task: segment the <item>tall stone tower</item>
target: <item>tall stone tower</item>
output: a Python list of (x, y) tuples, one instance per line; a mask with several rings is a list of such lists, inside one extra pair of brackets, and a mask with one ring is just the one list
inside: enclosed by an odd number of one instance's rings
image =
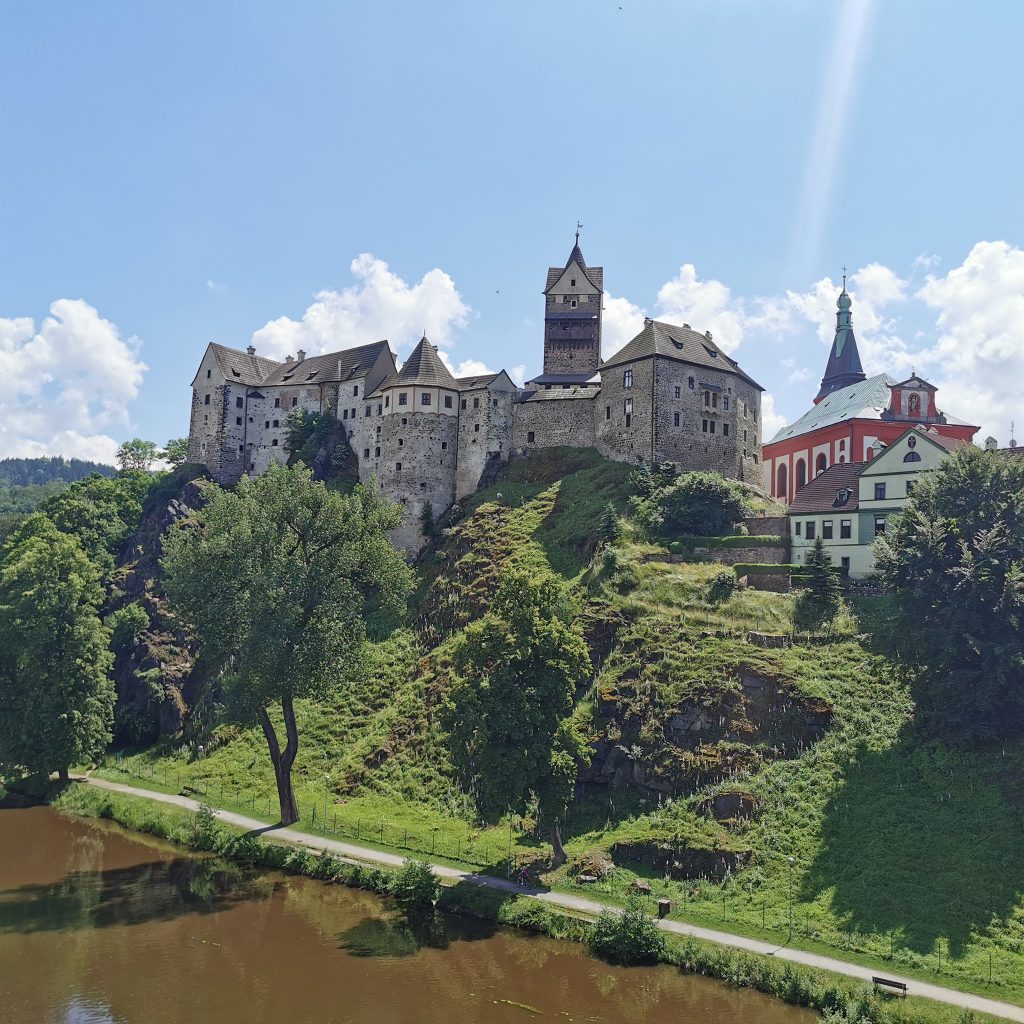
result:
[(397, 546), (409, 551), (417, 551), (425, 541), (421, 527), (425, 507), (432, 518), (445, 511), (455, 501), (459, 413), (459, 385), (440, 359), (434, 346), (424, 336), (397, 373), (381, 384), (382, 409), (380, 437), (381, 455), (376, 465), (379, 487), (389, 499), (403, 505), (405, 514), (402, 524), (393, 532), (392, 539)]
[(545, 322), (543, 378), (554, 376), (564, 383), (573, 383), (562, 378), (577, 378), (581, 384), (597, 372), (601, 359), (601, 321), (603, 294), (603, 267), (587, 267), (579, 243), (579, 233), (577, 229), (575, 244), (564, 267), (549, 267), (545, 291)]

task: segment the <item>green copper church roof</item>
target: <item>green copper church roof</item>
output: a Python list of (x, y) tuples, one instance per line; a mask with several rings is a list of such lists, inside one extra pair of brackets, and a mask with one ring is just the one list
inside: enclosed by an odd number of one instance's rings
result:
[(851, 419), (879, 419), (890, 401), (890, 389), (896, 382), (886, 374), (881, 374), (831, 392), (794, 423), (781, 429), (768, 443), (774, 443), (808, 433), (815, 430)]

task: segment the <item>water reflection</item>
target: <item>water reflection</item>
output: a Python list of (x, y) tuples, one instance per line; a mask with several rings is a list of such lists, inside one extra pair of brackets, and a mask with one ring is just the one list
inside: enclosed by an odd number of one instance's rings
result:
[(669, 968), (619, 970), (590, 959), (580, 947), (498, 930), (487, 922), (437, 917), (408, 921), (374, 895), (277, 875), (257, 875), (212, 858), (184, 856), (179, 848), (130, 836), (107, 823), (72, 821), (44, 808), (0, 813), (0, 1019), (43, 1024), (233, 1024), (239, 1022), (438, 1024), (524, 1021), (530, 1014), (526, 1008), (560, 1019), (650, 1024), (661, 1020), (807, 1024), (815, 1017), (750, 992), (734, 992), (705, 979), (686, 977)]

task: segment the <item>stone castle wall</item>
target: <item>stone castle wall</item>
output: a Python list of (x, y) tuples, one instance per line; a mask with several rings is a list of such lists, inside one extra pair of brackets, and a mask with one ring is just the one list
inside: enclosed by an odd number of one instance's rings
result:
[(459, 407), (458, 446), (456, 485), (456, 500), (476, 491), (486, 465), (495, 458), (508, 460), (512, 444), (513, 405), (516, 398), (516, 391), (481, 388), (461, 392)]
[[(602, 373), (601, 391), (596, 404), (596, 444), (599, 452), (607, 458), (634, 464), (651, 459), (653, 439), (653, 361), (649, 359), (624, 366), (615, 366)], [(627, 370), (632, 373), (631, 379), (626, 376)]]
[(594, 428), (594, 409), (596, 388), (541, 391), (526, 401), (516, 403), (513, 408), (512, 433), (512, 450), (517, 452), (546, 447), (594, 447), (596, 442)]

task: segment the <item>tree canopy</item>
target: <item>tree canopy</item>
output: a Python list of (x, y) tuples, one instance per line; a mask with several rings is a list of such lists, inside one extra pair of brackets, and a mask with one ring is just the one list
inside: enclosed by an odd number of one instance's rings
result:
[(167, 441), (164, 449), (157, 453), (157, 457), (169, 463), (172, 469), (176, 470), (188, 462), (189, 440), (186, 436), (179, 438), (172, 438)]
[(467, 628), (453, 655), (457, 679), (446, 708), (453, 758), (477, 791), (480, 813), (493, 818), (507, 811), (523, 812), (531, 796), (538, 799), (541, 818), (550, 826), (556, 862), (565, 860), (558, 827), (573, 793), (579, 762), (585, 758), (587, 748), (570, 719), (576, 688), (591, 674), (591, 666), (586, 640), (564, 595), (563, 583), (551, 572), (513, 568), (506, 570), (488, 615)]
[(109, 633), (98, 614), (103, 598), (98, 572), (75, 537), (62, 533), (44, 516), (36, 513), (27, 519), (5, 546), (0, 571), (0, 772), (21, 770), (30, 773), (57, 771), (66, 779), (68, 767), (97, 756), (110, 740), (115, 693), (107, 674), (113, 663), (108, 646)]
[(657, 477), (648, 478), (652, 482), (647, 493), (631, 499), (635, 518), (650, 534), (668, 536), (715, 536), (728, 533), (747, 510), (742, 490), (716, 472), (696, 471), (682, 474), (660, 486)]
[[(411, 584), (411, 572), (385, 534), (400, 522), (400, 511), (365, 487), (343, 496), (314, 481), (308, 468), (275, 466), (254, 481), (244, 476), (233, 492), (209, 486), (207, 506), (173, 529), (164, 546), (165, 587), (173, 605), (194, 629), (204, 658), (223, 678), (229, 712), (247, 722), (258, 721), (264, 731), (277, 781), (283, 824), (298, 820), (290, 774), (299, 743), (293, 702), (298, 698), (317, 698), (359, 669), (366, 635), (365, 612), (371, 598), (394, 610), (402, 609)], [(268, 711), (276, 704), (282, 709), (286, 741), (283, 750)]]
[(138, 438), (133, 438), (120, 446), (116, 457), (121, 470), (148, 472), (157, 457), (158, 452), (157, 445), (153, 442)]
[(876, 565), (883, 581), (891, 589), (898, 617), (897, 630), (899, 651), (914, 673), (917, 706), (927, 728), (961, 741), (984, 741), (1018, 733), (1024, 726), (1024, 462), (964, 445), (918, 482), (911, 500), (901, 513), (888, 519), (885, 534), (876, 541)]

